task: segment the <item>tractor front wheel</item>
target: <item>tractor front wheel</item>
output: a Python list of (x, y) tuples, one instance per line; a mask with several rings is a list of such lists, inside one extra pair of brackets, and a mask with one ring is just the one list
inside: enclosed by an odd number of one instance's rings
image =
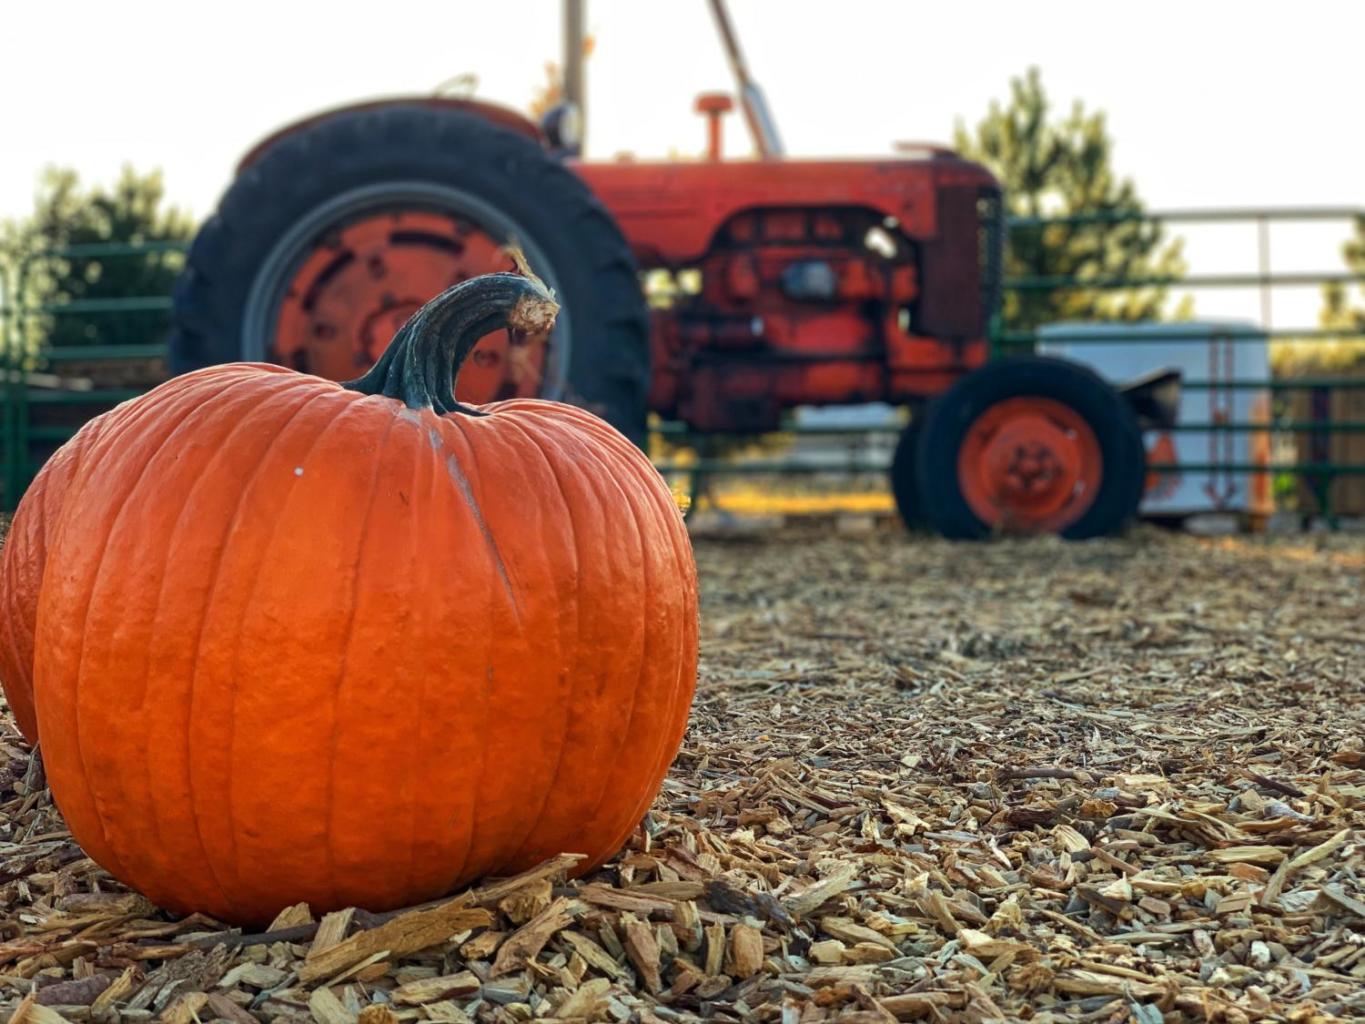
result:
[(930, 406), (917, 440), (915, 471), (918, 510), (930, 527), (948, 538), (973, 539), (1000, 533), (1027, 534), (1054, 533), (1071, 540), (1116, 533), (1134, 515), (1144, 486), (1145, 458), (1138, 421), (1120, 394), (1093, 371), (1064, 359), (1031, 356), (994, 361), (962, 378)]
[(924, 524), (920, 506), (917, 477), (915, 469), (918, 452), (920, 429), (923, 422), (923, 409), (916, 408), (909, 423), (902, 431), (895, 449), (889, 473), (889, 480), (897, 511), (907, 529), (914, 530), (923, 528)]

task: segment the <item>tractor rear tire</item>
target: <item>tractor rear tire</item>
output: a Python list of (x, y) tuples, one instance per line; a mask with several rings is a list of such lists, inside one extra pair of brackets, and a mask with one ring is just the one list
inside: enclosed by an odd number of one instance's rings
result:
[[(343, 226), (362, 217), (404, 216), (406, 212), (458, 216), (477, 226), (495, 253), (497, 245), (513, 240), (523, 248), (534, 269), (556, 292), (564, 308), (547, 351), (562, 361), (526, 386), (542, 396), (579, 404), (605, 418), (637, 444), (644, 445), (650, 368), (647, 312), (630, 249), (617, 224), (581, 179), (530, 139), (470, 113), (406, 104), (341, 112), (305, 126), (277, 141), (240, 173), (194, 241), (175, 291), (170, 356), (174, 373), (223, 362), (278, 360), (273, 350), (280, 311), (307, 258), (335, 241)], [(411, 287), (417, 305), (449, 283), (443, 280), (435, 289)], [(376, 342), (382, 351), (394, 327), (386, 320)], [(363, 352), (354, 369), (338, 376), (360, 376)], [(421, 254), (407, 264), (429, 267)], [(395, 305), (394, 317), (407, 315)]]
[(1067, 539), (1084, 539), (1116, 533), (1135, 515), (1145, 485), (1145, 453), (1137, 418), (1121, 395), (1093, 371), (1076, 363), (1051, 357), (1027, 356), (993, 361), (965, 376), (930, 405), (918, 439), (915, 470), (920, 511), (929, 525), (946, 538), (979, 539), (998, 533), (1056, 533)]

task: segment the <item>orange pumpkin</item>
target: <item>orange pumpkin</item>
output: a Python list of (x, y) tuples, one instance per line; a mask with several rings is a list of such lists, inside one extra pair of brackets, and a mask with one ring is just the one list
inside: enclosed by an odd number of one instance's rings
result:
[(368, 376), (344, 386), (275, 366), (233, 363), (178, 377), (117, 411), (87, 446), (50, 533), (37, 619), (35, 681), (38, 729), (52, 791), (76, 838), (110, 872), (169, 909), (258, 924), (301, 899), (318, 911), (353, 904), (378, 910), (433, 898), (484, 874), (514, 872), (559, 852), (583, 853), (585, 871), (615, 854), (646, 812), (681, 741), (696, 675), (698, 594), (689, 540), (669, 491), (644, 455), (607, 424), (581, 409), (540, 400), (514, 400), (471, 409), (453, 401), (453, 376), (479, 337), (502, 326), (545, 331), (557, 307), (536, 280), (500, 273), (474, 279), (447, 291), (415, 314)]
[(0, 557), (0, 683), (19, 730), (30, 745), (37, 743), (38, 735), (34, 712), (32, 675), (37, 604), (46, 561), (48, 523), (61, 508), (69, 482), (91, 438), (99, 430), (105, 416), (90, 419), (69, 442), (57, 451), (44, 465), (26, 491), (15, 512)]

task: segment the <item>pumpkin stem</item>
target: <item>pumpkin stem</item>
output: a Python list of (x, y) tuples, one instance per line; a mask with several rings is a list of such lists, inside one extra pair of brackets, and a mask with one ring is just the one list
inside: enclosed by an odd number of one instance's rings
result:
[(490, 332), (504, 327), (531, 334), (546, 334), (552, 327), (559, 308), (547, 286), (533, 275), (494, 273), (476, 277), (451, 287), (420, 308), (397, 333), (377, 363), (361, 378), (343, 383), (343, 388), (369, 395), (382, 395), (403, 401), (410, 409), (432, 408), (440, 413), (455, 412), (476, 416), (486, 414), (455, 401), (454, 392), (460, 369), (479, 340)]

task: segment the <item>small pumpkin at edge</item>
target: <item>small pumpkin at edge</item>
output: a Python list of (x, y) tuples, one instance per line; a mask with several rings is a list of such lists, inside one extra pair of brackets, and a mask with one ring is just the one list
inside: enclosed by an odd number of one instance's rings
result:
[(25, 492), (11, 520), (0, 556), (0, 685), (23, 738), (32, 746), (38, 742), (32, 679), (37, 606), (46, 561), (47, 535), (50, 521), (58, 514), (73, 472), (107, 413), (87, 421), (78, 432), (46, 461)]
[(585, 854), (584, 871), (615, 854), (648, 808), (681, 741), (696, 675), (698, 590), (689, 540), (667, 488), (645, 456), (603, 421), (577, 408), (530, 399), (466, 409), (452, 398), (457, 369), (481, 336), (505, 324), (543, 330), (556, 309), (539, 281), (496, 273), (450, 288), (411, 318), (369, 375), (346, 386), (260, 363), (217, 366), (176, 378), (110, 414), (73, 469), (58, 516), (50, 522), (35, 636), (34, 689), (39, 735), (53, 795), (80, 844), (110, 872), (164, 906), (245, 923), (263, 923), (284, 905), (392, 907), (429, 899), (485, 874), (513, 872), (561, 851)]

